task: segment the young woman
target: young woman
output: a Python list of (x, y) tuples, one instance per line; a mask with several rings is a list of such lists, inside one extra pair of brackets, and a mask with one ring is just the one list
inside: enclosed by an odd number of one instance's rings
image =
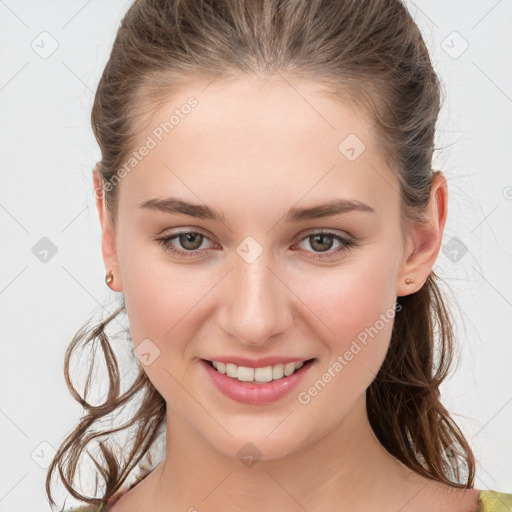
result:
[[(48, 472), (47, 493), (56, 468), (68, 492), (95, 510), (120, 512), (349, 510), (353, 512), (464, 512), (512, 510), (512, 495), (474, 488), (475, 460), (471, 447), (440, 401), (439, 388), (450, 367), (453, 345), (452, 323), (433, 271), (447, 218), (448, 188), (443, 173), (431, 170), (436, 120), (440, 109), (440, 85), (419, 30), (401, 0), (216, 0), (136, 0), (125, 15), (97, 90), (91, 122), (103, 156), (93, 173), (108, 286), (121, 295), (121, 307), (95, 328), (78, 332), (66, 354), (66, 375), (72, 392), (87, 413), (61, 446)], [(84, 344), (101, 351), (109, 379), (103, 403), (93, 403), (70, 382), (70, 360)], [(106, 328), (120, 313), (126, 313), (139, 374), (127, 391)], [(87, 453), (95, 461), (101, 492), (85, 494), (75, 481), (80, 460)], [(160, 463), (154, 466), (152, 450), (163, 436), (166, 443)], [(137, 479), (127, 487), (128, 478), (138, 472)], [(117, 434), (128, 436), (119, 444)]]

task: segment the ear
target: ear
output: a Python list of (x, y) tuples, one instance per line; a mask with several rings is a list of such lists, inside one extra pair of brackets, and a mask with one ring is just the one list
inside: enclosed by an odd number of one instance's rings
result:
[(114, 230), (111, 221), (110, 217), (106, 208), (105, 198), (105, 194), (102, 177), (99, 171), (100, 161), (95, 166), (92, 172), (93, 179), (94, 195), (102, 232), (102, 251), (103, 259), (107, 272), (111, 270), (115, 278), (111, 284), (112, 289), (116, 291), (122, 291), (122, 283), (118, 265), (117, 250)]
[[(409, 227), (409, 232), (403, 261), (398, 275), (396, 292), (397, 296), (405, 296), (413, 293), (421, 289), (431, 272), (440, 250), (448, 209), (448, 187), (444, 175), (439, 171), (434, 171), (427, 214), (427, 220), (425, 224), (416, 222)], [(407, 278), (413, 279), (413, 283), (408, 285), (404, 283)]]

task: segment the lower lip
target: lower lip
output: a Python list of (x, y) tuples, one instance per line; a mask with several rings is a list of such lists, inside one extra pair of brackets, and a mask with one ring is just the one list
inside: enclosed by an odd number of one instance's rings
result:
[(201, 360), (201, 364), (206, 370), (209, 376), (218, 390), (228, 397), (238, 402), (255, 405), (262, 405), (277, 401), (292, 391), (304, 378), (316, 361), (316, 358), (304, 364), (301, 368), (289, 376), (273, 381), (266, 383), (259, 384), (252, 382), (239, 381), (238, 379), (229, 377), (217, 371), (205, 360)]

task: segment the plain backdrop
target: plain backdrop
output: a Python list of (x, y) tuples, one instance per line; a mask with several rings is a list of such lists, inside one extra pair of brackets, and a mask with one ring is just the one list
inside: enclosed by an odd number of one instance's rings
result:
[[(64, 351), (79, 327), (91, 316), (97, 318), (112, 310), (117, 295), (105, 286), (100, 241), (100, 228), (92, 192), (91, 169), (101, 156), (90, 127), (90, 113), (96, 86), (107, 59), (120, 21), (130, 2), (126, 0), (62, 0), (58, 1), (0, 0), (0, 163), (1, 175), (0, 198), (0, 337), (0, 512), (42, 512), (50, 510), (44, 491), (45, 472), (53, 451), (77, 422), (83, 410), (68, 394), (63, 375)], [(420, 0), (408, 4), (428, 43), (435, 67), (443, 83), (445, 99), (438, 127), (435, 167), (443, 171), (449, 182), (449, 214), (441, 250), (434, 269), (450, 286), (457, 324), (459, 362), (442, 388), (444, 403), (473, 446), (478, 462), (475, 488), (512, 492), (512, 248), (511, 229), (512, 207), (512, 30), (512, 2), (508, 0)], [(41, 260), (41, 247), (48, 251)]]

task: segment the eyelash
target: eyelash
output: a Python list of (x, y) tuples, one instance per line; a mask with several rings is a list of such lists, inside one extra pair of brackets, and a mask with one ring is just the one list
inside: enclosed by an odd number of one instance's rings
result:
[[(313, 253), (312, 259), (329, 259), (339, 254), (347, 252), (353, 247), (357, 245), (355, 241), (350, 240), (330, 231), (322, 231), (310, 233), (302, 238), (299, 243), (314, 236), (321, 235), (326, 235), (331, 237), (342, 244), (338, 249), (327, 251), (323, 253)], [(189, 257), (194, 256), (201, 252), (209, 251), (209, 249), (198, 249), (191, 251), (186, 251), (177, 249), (170, 244), (171, 240), (175, 239), (182, 235), (189, 234), (199, 235), (207, 239), (206, 235), (199, 232), (191, 231), (181, 231), (168, 236), (157, 238), (156, 241), (162, 246), (165, 251), (168, 251), (177, 256)]]

